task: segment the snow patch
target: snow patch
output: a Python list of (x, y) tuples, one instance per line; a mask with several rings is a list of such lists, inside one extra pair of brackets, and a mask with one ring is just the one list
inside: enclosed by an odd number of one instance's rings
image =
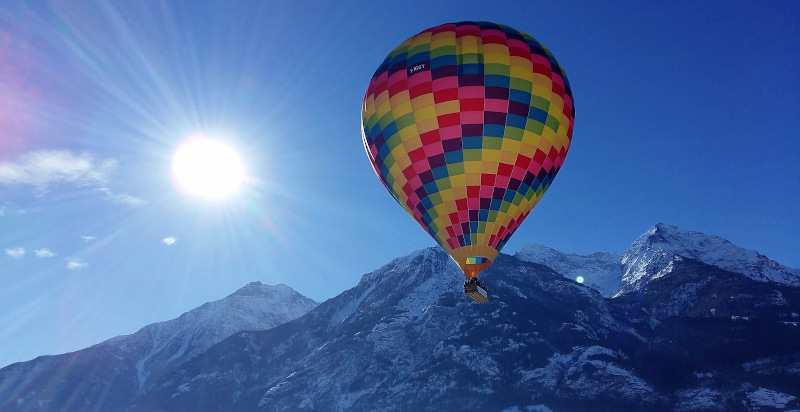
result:
[(728, 399), (728, 395), (710, 388), (700, 387), (677, 392), (677, 400), (675, 406), (675, 411), (719, 410), (719, 405), (724, 403)]
[(791, 395), (779, 392), (764, 388), (759, 388), (759, 389), (748, 394), (747, 397), (751, 404), (761, 407), (769, 407), (781, 409), (784, 409), (788, 403), (797, 398)]
[[(545, 367), (522, 372), (522, 382), (533, 380), (542, 385), (545, 390), (560, 392), (565, 394), (577, 394), (590, 399), (610, 395), (632, 400), (654, 396), (656, 392), (650, 385), (630, 371), (618, 365), (617, 362), (623, 361), (627, 358), (622, 354), (600, 346), (595, 345), (587, 348), (576, 346), (570, 354), (554, 354), (549, 360)], [(585, 373), (589, 369), (593, 373)]]
[(742, 248), (720, 237), (682, 229), (675, 226), (657, 224), (638, 238), (622, 256), (621, 260), (622, 270), (622, 282), (619, 294), (626, 293), (640, 289), (651, 279), (667, 275), (672, 271), (672, 266), (682, 258), (689, 258), (730, 271), (743, 274), (756, 281), (765, 282), (771, 281), (792, 286), (800, 286), (800, 270), (784, 266), (755, 251)]

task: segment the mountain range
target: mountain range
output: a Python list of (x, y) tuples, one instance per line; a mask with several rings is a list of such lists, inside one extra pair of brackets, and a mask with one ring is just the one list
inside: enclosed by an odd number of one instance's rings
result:
[[(268, 286), (254, 281), (222, 300), (206, 303), (172, 320), (149, 325), (130, 335), (116, 337), (83, 350), (56, 356), (43, 356), (28, 362), (13, 364), (0, 370), (0, 410), (105, 410), (121, 408), (123, 404), (136, 396), (146, 392), (159, 377), (207, 350), (232, 334), (245, 330), (265, 330), (297, 318), (315, 308), (318, 304), (285, 285)], [(6, 398), (7, 394), (13, 394), (13, 399)]]
[(248, 285), (223, 300), (208, 303), (173, 320), (145, 327), (132, 335), (118, 337), (75, 353), (42, 357), (0, 369), (0, 411), (37, 410), (223, 411), (228, 410), (299, 411), (468, 411), (677, 410), (684, 411), (745, 410), (800, 410), (800, 272), (717, 237), (658, 223), (637, 239), (625, 253), (566, 254), (540, 245), (528, 245), (513, 256), (502, 254), (482, 276), (490, 292), (490, 302), (477, 305), (462, 295), (460, 270), (440, 248), (429, 248), (399, 258), (362, 277), (358, 285), (318, 305), (285, 286)]

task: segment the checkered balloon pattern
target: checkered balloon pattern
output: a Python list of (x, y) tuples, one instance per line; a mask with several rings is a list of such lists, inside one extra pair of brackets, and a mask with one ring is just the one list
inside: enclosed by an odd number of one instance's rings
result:
[(490, 264), (549, 187), (561, 167), (570, 146), (574, 122), (574, 108), (571, 88), (563, 70), (550, 52), (531, 36), (507, 26), (484, 22), (458, 22), (430, 28), (408, 39), (390, 53), (376, 71), (369, 84), (362, 108), (362, 133), (364, 146), (375, 172), (395, 199), (450, 255), (470, 279)]

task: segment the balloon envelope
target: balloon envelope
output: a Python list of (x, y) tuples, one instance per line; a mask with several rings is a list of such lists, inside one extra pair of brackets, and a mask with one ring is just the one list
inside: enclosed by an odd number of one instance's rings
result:
[(445, 24), (428, 29), (408, 39), (389, 54), (372, 77), (363, 103), (362, 116), (362, 133), (365, 149), (377, 175), (394, 198), (448, 253), (470, 279), (493, 262), (499, 252), (549, 187), (562, 165), (570, 145), (574, 121), (572, 92), (563, 70), (549, 51), (530, 36), (507, 26), (484, 22), (462, 22)]

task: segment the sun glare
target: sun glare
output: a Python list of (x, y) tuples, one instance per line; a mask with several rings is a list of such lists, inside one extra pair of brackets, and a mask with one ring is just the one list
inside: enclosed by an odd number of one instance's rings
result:
[(190, 195), (210, 199), (224, 199), (235, 193), (244, 181), (245, 175), (244, 166), (239, 156), (232, 147), (222, 142), (202, 137), (192, 137), (181, 143), (175, 153), (172, 160), (172, 175), (175, 183), (181, 192)]

